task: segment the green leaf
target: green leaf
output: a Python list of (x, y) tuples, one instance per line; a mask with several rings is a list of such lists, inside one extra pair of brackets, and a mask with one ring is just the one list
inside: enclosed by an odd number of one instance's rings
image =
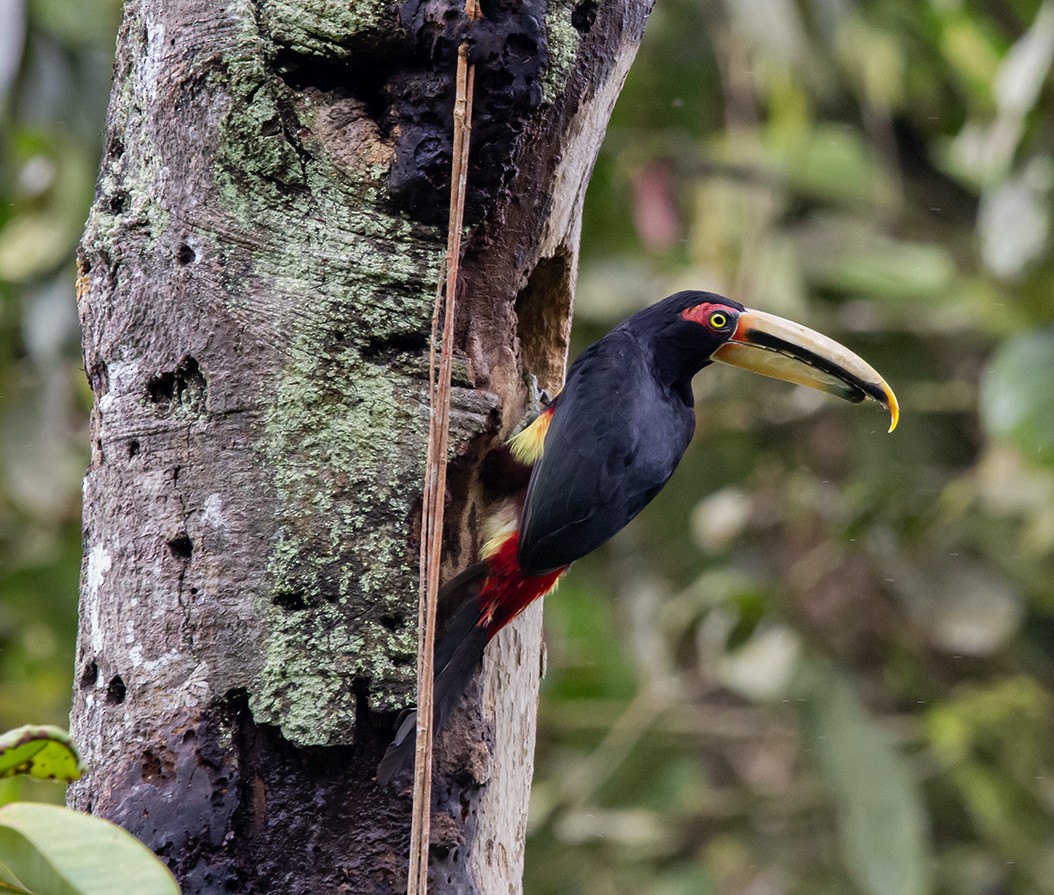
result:
[(832, 667), (813, 662), (798, 682), (805, 701), (800, 703), (802, 727), (823, 776), (836, 798), (841, 846), (847, 871), (866, 895), (922, 895), (931, 891), (931, 854), (927, 819), (917, 785), (906, 763), (860, 703), (850, 682)]
[(983, 377), (980, 394), (980, 406), (983, 423), (991, 434), (1006, 438), (1028, 459), (1054, 466), (1054, 330), (1049, 328), (1018, 336), (1005, 343), (996, 353)]
[(121, 828), (105, 820), (57, 806), (23, 802), (10, 804), (0, 810), (0, 892), (6, 891), (5, 885), (17, 892), (32, 895), (113, 895), (117, 893), (135, 893), (139, 895), (179, 895), (179, 885), (164, 864), (145, 846)]
[(83, 769), (76, 746), (67, 732), (58, 727), (28, 725), (8, 732), (0, 736), (0, 778), (24, 773), (36, 778), (72, 782), (81, 776)]

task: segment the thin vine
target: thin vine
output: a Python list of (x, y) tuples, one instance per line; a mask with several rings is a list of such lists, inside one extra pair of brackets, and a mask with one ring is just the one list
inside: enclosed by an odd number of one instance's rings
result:
[[(418, 632), (418, 701), (411, 837), (407, 895), (427, 895), (433, 740), (434, 641), (441, 560), (449, 430), (451, 373), (462, 231), (467, 182), (474, 76), (474, 65), (468, 61), (468, 40), (460, 43), (457, 63), (450, 203), (444, 289), (442, 275), (437, 288), (431, 333), (429, 375), (429, 433), (423, 493)], [(466, 12), (471, 26), (480, 16), (478, 0), (466, 0)], [(437, 344), (441, 319), (443, 323), (437, 374)]]

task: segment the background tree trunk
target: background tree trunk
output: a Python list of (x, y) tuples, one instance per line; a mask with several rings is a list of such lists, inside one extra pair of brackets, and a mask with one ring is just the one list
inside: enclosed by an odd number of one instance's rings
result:
[[(79, 289), (86, 369), (94, 392), (92, 461), (84, 485), (84, 556), (73, 729), (92, 770), (71, 792), (72, 804), (118, 821), (168, 860), (187, 892), (397, 892), (404, 888), (410, 798), (379, 789), (371, 780), (396, 710), (414, 701), (417, 519), (426, 422), (427, 335), (445, 237), (454, 54), (464, 19), (457, 2), (339, 4), (277, 0), (141, 0), (127, 4), (119, 40), (102, 173), (81, 250)], [(485, 500), (482, 458), (524, 413), (526, 373), (555, 389), (563, 377), (584, 189), (612, 106), (642, 32), (649, 0), (488, 4), (472, 50), (478, 64), (464, 288), (459, 317), (446, 560), (453, 571), (475, 557)], [(491, 646), (481, 686), (441, 739), (433, 830), (435, 892), (518, 892), (534, 739), (534, 711), (541, 656), (540, 611), (529, 611)]]

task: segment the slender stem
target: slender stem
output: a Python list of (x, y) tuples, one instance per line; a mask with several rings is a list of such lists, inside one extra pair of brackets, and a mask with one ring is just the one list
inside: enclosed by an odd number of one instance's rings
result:
[[(419, 606), (418, 703), (408, 895), (427, 895), (427, 881), (430, 823), (433, 728), (434, 636), (441, 561), (450, 413), (450, 389), (461, 242), (467, 181), (474, 75), (474, 66), (468, 63), (468, 42), (463, 40), (458, 53), (452, 155), (451, 194), (445, 267), (446, 289), (438, 284), (432, 324), (429, 375), (429, 434), (422, 510)], [(478, 0), (466, 0), (466, 12), (471, 23), (479, 17)], [(442, 317), (442, 337), (436, 374), (436, 346), (440, 321)]]

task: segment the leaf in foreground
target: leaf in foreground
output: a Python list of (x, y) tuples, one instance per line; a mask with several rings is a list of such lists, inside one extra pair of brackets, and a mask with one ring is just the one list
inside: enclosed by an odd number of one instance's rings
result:
[(176, 880), (160, 860), (141, 843), (121, 828), (105, 820), (53, 805), (19, 802), (0, 808), (0, 892), (12, 891), (29, 895), (112, 895), (116, 893), (134, 893), (138, 895), (179, 895), (180, 890)]

